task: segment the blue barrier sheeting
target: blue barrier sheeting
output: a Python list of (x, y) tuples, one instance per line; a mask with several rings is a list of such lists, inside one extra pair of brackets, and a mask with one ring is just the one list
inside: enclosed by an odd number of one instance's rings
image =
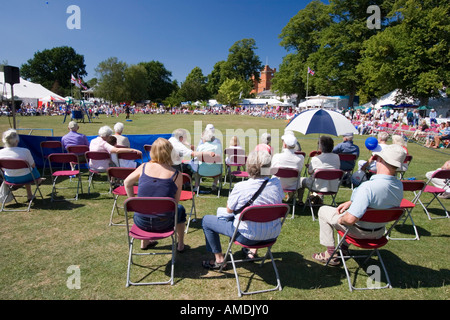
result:
[[(26, 135), (20, 135), (20, 141), (18, 146), (29, 149), (34, 159), (37, 168), (42, 168), (44, 163), (42, 157), (40, 146), (41, 141), (61, 141), (61, 137), (38, 136)], [(153, 144), (154, 141), (160, 137), (167, 139), (171, 138), (171, 134), (156, 134), (154, 135), (123, 135), (129, 138), (131, 148), (136, 149), (141, 151), (143, 155), (143, 161), (145, 162), (149, 160), (147, 153), (144, 149), (144, 144)], [(56, 150), (48, 149), (47, 154), (54, 152), (61, 152), (60, 150)], [(89, 142), (98, 136), (87, 136)]]

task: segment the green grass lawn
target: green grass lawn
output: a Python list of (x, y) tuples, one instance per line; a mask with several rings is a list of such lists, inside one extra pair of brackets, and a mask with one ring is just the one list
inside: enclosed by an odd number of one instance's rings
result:
[[(198, 220), (192, 223), (185, 240), (188, 247), (185, 253), (177, 255), (174, 285), (134, 287), (125, 288), (128, 246), (125, 227), (108, 226), (113, 200), (107, 192), (109, 187), (99, 177), (91, 194), (83, 194), (78, 201), (50, 202), (51, 183), (49, 178), (42, 187), (45, 200), (36, 200), (30, 212), (0, 212), (0, 300), (63, 299), (73, 300), (104, 299), (185, 300), (211, 300), (237, 299), (236, 283), (231, 269), (222, 274), (202, 269), (201, 261), (212, 256), (206, 252), (201, 220), (204, 215), (215, 214), (217, 207), (226, 205), (228, 185), (223, 188), (221, 198), (206, 195), (196, 198)], [(244, 297), (242, 300), (314, 300), (319, 299), (356, 300), (407, 300), (412, 299), (435, 300), (447, 300), (449, 296), (450, 273), (448, 248), (450, 235), (448, 219), (428, 220), (420, 206), (413, 210), (413, 216), (421, 237), (420, 241), (391, 241), (381, 251), (394, 288), (390, 290), (365, 291), (349, 293), (343, 267), (325, 267), (313, 261), (310, 255), (324, 249), (319, 243), (319, 223), (313, 221), (308, 210), (303, 211), (298, 206), (295, 219), (286, 221), (279, 239), (273, 248), (283, 287), (280, 291)], [(102, 115), (92, 123), (80, 124), (80, 132), (94, 136), (102, 125), (112, 125), (119, 120), (125, 124), (124, 134), (145, 134), (170, 133), (177, 128), (185, 128), (192, 133), (191, 140), (195, 145), (200, 137), (193, 134), (196, 125), (204, 128), (207, 123), (213, 123), (218, 131), (223, 132), (223, 145), (228, 145), (226, 130), (237, 129), (257, 135), (264, 130), (283, 130), (286, 121), (244, 116), (207, 115), (135, 115), (132, 122), (125, 122), (124, 116), (111, 118)], [(441, 166), (449, 157), (448, 153), (427, 149), (410, 142), (407, 148), (414, 158), (405, 177), (425, 178), (425, 173)], [(270, 263), (260, 268), (248, 262), (239, 268), (243, 288), (250, 283), (252, 291), (274, 285)], [(67, 132), (67, 125), (60, 116), (46, 117), (20, 117), (16, 118), (18, 128), (52, 128), (55, 136), (61, 136)], [(170, 274), (169, 258), (159, 257), (154, 259), (157, 268), (134, 273), (134, 277), (143, 277), (150, 273), (149, 279), (162, 279)], [(350, 260), (349, 265), (353, 276), (358, 271), (357, 284), (364, 286), (368, 279), (365, 266)], [(79, 266), (81, 289), (69, 289), (67, 283), (73, 273), (66, 272), (70, 266)], [(317, 136), (304, 136), (297, 133), (302, 148), (308, 152), (317, 148)], [(361, 159), (367, 159), (370, 153), (364, 146), (365, 136), (355, 136), (355, 141), (361, 148)], [(341, 187), (337, 199), (338, 203), (349, 199), (352, 190)], [(411, 225), (407, 223), (405, 227), (396, 229), (395, 233), (413, 236)], [(0, 128), (2, 132), (10, 127), (10, 119), (0, 116)], [(437, 202), (432, 207), (433, 214), (443, 216)], [(83, 189), (87, 192), (87, 174), (83, 178)], [(76, 183), (66, 181), (60, 185), (72, 186)], [(161, 241), (160, 247), (166, 247), (170, 241)], [(191, 207), (190, 203), (183, 203), (189, 213)], [(69, 196), (73, 190), (65, 190), (62, 194)], [(412, 193), (405, 193), (405, 198), (412, 199)], [(33, 134), (49, 135), (41, 131)], [(224, 249), (227, 239), (222, 237)], [(337, 144), (341, 137), (334, 137)], [(205, 184), (210, 185), (211, 181), (206, 180)]]

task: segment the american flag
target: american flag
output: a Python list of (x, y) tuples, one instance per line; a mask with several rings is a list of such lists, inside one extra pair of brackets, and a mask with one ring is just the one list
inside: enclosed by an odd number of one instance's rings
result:
[(308, 67), (308, 73), (314, 76), (315, 72), (311, 69)]

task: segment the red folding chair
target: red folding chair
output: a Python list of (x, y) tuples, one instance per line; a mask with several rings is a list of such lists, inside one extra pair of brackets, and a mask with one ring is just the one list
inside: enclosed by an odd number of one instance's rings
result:
[[(232, 264), (236, 280), (238, 292), (238, 296), (247, 295), (278, 290), (281, 291), (282, 289), (280, 278), (272, 253), (271, 248), (275, 244), (277, 239), (273, 239), (270, 241), (261, 241), (260, 243), (253, 245), (245, 245), (237, 241), (236, 238), (238, 231), (239, 224), (243, 221), (262, 223), (271, 222), (280, 219), (281, 226), (283, 225), (289, 210), (289, 206), (286, 204), (274, 204), (272, 205), (266, 205), (250, 206), (244, 209), (240, 214), (238, 224), (235, 229), (234, 233), (230, 240), (225, 254), (224, 261), (227, 262), (229, 256)], [(271, 260), (277, 283), (276, 287), (268, 289), (249, 292), (250, 291), (244, 292), (241, 288), (236, 267), (236, 263), (250, 261), (261, 261), (260, 268), (264, 265), (265, 260), (269, 258)], [(250, 260), (246, 258), (241, 260), (235, 260), (232, 251), (233, 244), (249, 249), (258, 249), (267, 248), (267, 252), (263, 257), (259, 257)], [(221, 266), (220, 270), (221, 272), (226, 262)], [(248, 289), (250, 287), (250, 283), (247, 286)]]
[(292, 192), (293, 193), (292, 208), (292, 214), (291, 219), (293, 219), (295, 214), (296, 201), (297, 195), (297, 191), (299, 188), (301, 170), (290, 168), (272, 168), (277, 170), (276, 171), (273, 175), (279, 178), (297, 178), (297, 180), (296, 187), (292, 189), (283, 189), (283, 192), (286, 193)]
[(48, 158), (49, 154), (54, 153), (62, 153), (64, 152), (62, 142), (60, 141), (43, 141), (40, 143), (40, 147), (43, 163), (42, 177), (44, 177), (45, 173), (46, 163), (48, 162)]
[(294, 153), (297, 155), (302, 155), (305, 159), (306, 157), (306, 153), (302, 151), (295, 151)]
[[(440, 200), (438, 196), (446, 192), (445, 188), (450, 187), (450, 170), (436, 170), (427, 182), (427, 184), (423, 190), (419, 192), (418, 197), (419, 197), (418, 202), (421, 204), (427, 215), (429, 220), (443, 218), (450, 218), (449, 214), (446, 208)], [(445, 216), (433, 217), (430, 214), (428, 208), (434, 200), (437, 200), (445, 212)], [(443, 188), (435, 187), (429, 183), (432, 183), (432, 179), (443, 179), (445, 184)], [(429, 202), (424, 204), (420, 199), (423, 194), (429, 194), (433, 197)]]
[(311, 158), (322, 153), (320, 150), (314, 150), (309, 153), (309, 155), (307, 161), (305, 161), (305, 168), (303, 176), (307, 176), (308, 174), (308, 168)]
[[(337, 169), (318, 169), (314, 171), (312, 176), (311, 185), (307, 186), (308, 192), (304, 205), (303, 209), (304, 211), (307, 205), (311, 208), (310, 209), (313, 221), (315, 221), (315, 217), (313, 207), (318, 205), (313, 204), (310, 198), (311, 193), (315, 193), (320, 196), (324, 196), (328, 195), (332, 197), (332, 201), (331, 205), (336, 207), (336, 196), (339, 190), (344, 173), (344, 171)], [(337, 181), (337, 187), (336, 191), (330, 190), (323, 190), (316, 188), (316, 183), (318, 183), (318, 180)]]
[(80, 166), (80, 172), (82, 163), (87, 165), (87, 161), (85, 155), (86, 152), (89, 151), (89, 146), (85, 145), (74, 145), (72, 146), (68, 146), (67, 148), (67, 152), (72, 153), (74, 153), (78, 158), (78, 162)]
[[(377, 223), (385, 223), (394, 222), (385, 235), (378, 239), (358, 239), (353, 237), (348, 234), (352, 227), (348, 228), (346, 232), (338, 230), (337, 234), (338, 244), (335, 250), (328, 260), (326, 265), (334, 258), (338, 250), (340, 254), (335, 257), (341, 258), (347, 278), (350, 291), (357, 290), (379, 289), (392, 288), (392, 286), (387, 271), (378, 249), (385, 246), (389, 240), (387, 236), (402, 216), (405, 209), (401, 208), (392, 208), (390, 209), (382, 209), (378, 210), (374, 209), (367, 209), (360, 221), (363, 221)], [(366, 258), (365, 263), (376, 253), (384, 272), (386, 279), (386, 285), (360, 287), (356, 287), (352, 284), (349, 271), (345, 261), (348, 258)], [(351, 244), (359, 248), (372, 250), (368, 255), (352, 255), (348, 256), (344, 255), (341, 247), (344, 240), (347, 244)]]
[[(353, 183), (351, 177), (353, 173), (356, 163), (357, 157), (358, 159), (357, 155), (353, 154), (338, 154), (341, 162), (345, 161), (347, 162), (351, 162), (352, 160), (354, 164), (351, 170), (342, 170), (344, 171), (344, 175), (347, 175), (351, 185), (351, 189), (353, 189)], [(342, 164), (341, 167), (342, 169)]]
[[(64, 164), (70, 165), (71, 163), (75, 163), (79, 167), (78, 158), (76, 154), (70, 153), (51, 153), (48, 158), (50, 166), (51, 174), (53, 181), (51, 196), (51, 201), (78, 200), (79, 191), (81, 188), (81, 193), (83, 193), (80, 170), (64, 170)], [(71, 179), (75, 177), (78, 178), (75, 197), (74, 198), (56, 199), (55, 198), (58, 189), (71, 189), (75, 187), (57, 187), (56, 185), (58, 178), (62, 178), (66, 177)], [(53, 164), (62, 164), (62, 170), (56, 170), (53, 166)]]
[[(126, 197), (127, 195), (125, 187), (123, 186), (123, 182), (135, 169), (131, 168), (115, 167), (109, 167), (107, 170), (108, 179), (110, 183), (110, 188), (111, 188), (114, 200), (113, 206), (111, 212), (109, 226), (125, 226), (125, 223), (113, 223), (113, 217), (115, 211), (119, 217), (120, 215), (118, 203), (118, 197), (122, 196)], [(138, 191), (138, 186), (133, 186), (134, 195), (137, 195)]]
[[(197, 218), (197, 214), (195, 204), (195, 200), (192, 181), (191, 176), (185, 173), (182, 173), (183, 179), (182, 186), (183, 184), (183, 189), (181, 192), (180, 197), (180, 201), (187, 201), (191, 200), (191, 208), (187, 224), (185, 231), (185, 233), (188, 233), (188, 230), (190, 225), (193, 211), (194, 213), (194, 219), (192, 219), (195, 222)], [(189, 189), (187, 190), (184, 189)]]
[[(125, 200), (124, 205), (125, 217), (128, 239), (129, 253), (127, 271), (127, 281), (126, 286), (135, 285), (144, 285), (169, 284), (173, 285), (174, 281), (174, 270), (176, 253), (177, 235), (176, 231), (177, 219), (177, 204), (173, 198), (143, 197), (134, 197)], [(171, 267), (170, 278), (168, 281), (142, 282), (134, 282), (130, 280), (131, 269), (132, 265), (139, 266), (143, 266), (134, 262), (132, 257), (136, 256), (163, 255), (168, 255), (171, 254)], [(130, 229), (129, 220), (129, 212), (138, 212), (150, 216), (170, 212), (174, 212), (174, 227), (169, 230), (161, 232), (150, 232), (142, 230), (134, 224)], [(137, 253), (133, 252), (134, 239), (143, 240), (158, 240), (167, 238), (171, 236), (172, 244), (172, 249), (170, 253), (164, 250), (160, 251), (144, 253)], [(148, 270), (147, 266), (145, 269)]]
[[(246, 165), (247, 156), (245, 154), (245, 150), (241, 149), (232, 148), (228, 148), (224, 150), (225, 157), (228, 157), (228, 163), (225, 162), (225, 169), (226, 167), (225, 173), (224, 184), (225, 184), (228, 176), (229, 182), (229, 193), (231, 193), (232, 187), (232, 181), (233, 177), (237, 177), (243, 180), (249, 177), (248, 172), (240, 169), (244, 169)], [(238, 169), (234, 171), (232, 169), (234, 166)]]
[(140, 161), (141, 164), (142, 162), (142, 154), (139, 154), (133, 151), (129, 152), (121, 152), (117, 154), (119, 167), (126, 167), (128, 166), (128, 162), (133, 161), (134, 161), (134, 168), (136, 168), (136, 161)]
[(401, 167), (400, 166), (397, 170), (398, 178), (400, 179), (404, 179), (404, 175), (408, 168), (413, 158), (411, 155), (407, 155), (405, 158), (404, 162)]
[[(88, 190), (88, 194), (90, 194), (90, 189), (92, 185), (93, 187), (93, 179), (94, 175), (100, 175), (106, 173), (107, 173), (107, 168), (102, 170), (98, 169), (97, 169), (91, 165), (92, 161), (105, 160), (111, 161), (111, 157), (109, 153), (105, 151), (89, 151), (85, 153), (86, 160), (89, 168)], [(111, 189), (108, 191), (111, 192)]]
[[(24, 211), (29, 212), (32, 204), (38, 191), (42, 199), (44, 199), (43, 197), (36, 178), (34, 177), (31, 166), (26, 161), (19, 159), (0, 159), (0, 170), (2, 175), (3, 181), (8, 188), (8, 191), (2, 203), (1, 207), (0, 212), (5, 211), (9, 211), (22, 212)], [(23, 187), (27, 185), (32, 185), (33, 183), (35, 186), (35, 190), (32, 197), (28, 202), (27, 210), (19, 209), (5, 209), (6, 201), (11, 195), (16, 204), (19, 203), (14, 195), (13, 191), (19, 188)], [(31, 174), (32, 180), (24, 183), (12, 183), (6, 181), (4, 170), (28, 169)]]
[(391, 240), (418, 240), (420, 239), (418, 231), (416, 226), (413, 220), (411, 213), (414, 208), (415, 207), (420, 195), (420, 193), (426, 185), (425, 181), (417, 180), (402, 180), (404, 192), (414, 192), (414, 196), (412, 200), (413, 201), (403, 198), (400, 207), (401, 208), (405, 209), (405, 213), (404, 218), (402, 222), (402, 226), (405, 224), (407, 219), (409, 218), (412, 224), (413, 229), (415, 234), (415, 238), (395, 238), (389, 235), (387, 236)]

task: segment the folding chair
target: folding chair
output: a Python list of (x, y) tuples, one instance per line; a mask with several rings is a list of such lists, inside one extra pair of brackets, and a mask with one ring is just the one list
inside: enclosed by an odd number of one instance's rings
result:
[(311, 158), (317, 155), (321, 155), (319, 154), (323, 153), (319, 150), (314, 150), (310, 152), (308, 158), (306, 162), (305, 160), (305, 168), (303, 176), (307, 176), (308, 172), (308, 168)]
[(134, 161), (134, 168), (136, 168), (136, 161), (139, 161), (141, 164), (143, 159), (142, 156), (142, 154), (139, 154), (133, 151), (134, 152), (122, 152), (117, 154), (119, 167), (132, 167), (130, 166), (129, 166), (129, 162)]
[[(79, 167), (78, 158), (76, 154), (70, 153), (51, 153), (48, 158), (50, 166), (51, 174), (53, 181), (51, 196), (51, 201), (78, 200), (79, 190), (80, 188), (82, 193), (83, 193), (80, 170), (64, 170), (64, 165), (74, 163)], [(75, 188), (73, 187), (57, 188), (56, 183), (59, 177), (68, 177), (72, 178), (74, 176), (78, 178), (76, 190), (76, 194), (74, 198), (60, 200), (56, 200), (55, 197), (57, 189), (64, 189)], [(62, 164), (62, 170), (54, 170), (52, 163)]]
[(61, 141), (43, 141), (40, 143), (40, 147), (43, 163), (42, 177), (44, 177), (45, 173), (46, 163), (48, 162), (48, 158), (49, 154), (54, 153), (62, 153), (64, 152), (63, 148), (62, 143)]
[(402, 180), (403, 187), (403, 191), (414, 192), (414, 197), (411, 201), (404, 198), (401, 203), (400, 208), (405, 209), (405, 213), (402, 225), (403, 226), (408, 218), (410, 219), (415, 233), (415, 238), (394, 238), (388, 235), (389, 240), (418, 240), (420, 239), (418, 231), (412, 217), (411, 213), (415, 206), (419, 198), (421, 192), (426, 185), (425, 181), (417, 180), (412, 181), (408, 180)]
[[(183, 180), (182, 184), (184, 189), (181, 191), (180, 197), (180, 201), (187, 201), (191, 200), (191, 209), (185, 231), (185, 233), (188, 233), (188, 231), (193, 211), (194, 213), (194, 219), (191, 220), (195, 222), (197, 218), (197, 214), (195, 204), (195, 200), (192, 181), (191, 177), (187, 174), (182, 172)], [(187, 188), (188, 190), (183, 190), (186, 189)]]
[(74, 145), (72, 146), (68, 146), (67, 148), (67, 152), (72, 153), (74, 153), (78, 158), (78, 162), (80, 166), (79, 169), (81, 172), (81, 165), (83, 164), (87, 165), (87, 161), (85, 157), (85, 154), (88, 150), (89, 152), (89, 146), (85, 145)]
[(293, 219), (295, 214), (296, 201), (297, 195), (297, 190), (299, 189), (300, 177), (301, 171), (297, 169), (291, 168), (273, 168), (277, 170), (274, 174), (276, 177), (281, 178), (297, 178), (296, 188), (292, 189), (283, 189), (284, 194), (285, 193), (289, 193), (290, 192), (294, 193), (293, 195), (292, 210), (292, 214), (291, 219)]
[(295, 151), (294, 153), (297, 155), (302, 155), (305, 159), (306, 157), (306, 153), (302, 151)]
[[(42, 199), (44, 199), (43, 197), (36, 178), (34, 177), (31, 166), (26, 161), (19, 159), (0, 159), (0, 170), (2, 175), (3, 181), (8, 188), (8, 191), (2, 203), (1, 207), (0, 212), (4, 211), (29, 212), (34, 199), (38, 190)], [(11, 194), (16, 204), (19, 203), (14, 195), (13, 190), (28, 185), (32, 185), (33, 183), (35, 186), (35, 190), (32, 197), (28, 202), (27, 210), (19, 209), (5, 209), (5, 205), (8, 198), (9, 198)], [(9, 170), (24, 169), (28, 169), (31, 174), (32, 178), (29, 182), (21, 183), (12, 183), (6, 181), (4, 171), (5, 169)]]
[[(356, 163), (357, 157), (358, 159), (357, 155), (353, 154), (338, 154), (341, 162), (346, 161), (344, 162), (348, 162), (353, 161), (354, 164), (351, 170), (343, 170), (344, 172), (344, 177), (346, 174), (349, 178), (351, 186), (351, 189), (353, 189), (353, 183), (351, 177), (353, 173)], [(341, 163), (341, 167), (342, 169), (342, 165)]]
[[(118, 203), (118, 198), (121, 196), (127, 196), (127, 194), (124, 186), (123, 185), (123, 181), (136, 169), (132, 168), (114, 167), (109, 167), (107, 170), (108, 179), (110, 183), (110, 188), (111, 188), (114, 200), (113, 206), (111, 212), (109, 226), (125, 226), (125, 224), (113, 223), (113, 217), (115, 211), (119, 217), (120, 214)], [(133, 186), (134, 195), (137, 195), (138, 191), (138, 186)]]
[(404, 175), (408, 168), (413, 158), (411, 155), (407, 155), (405, 158), (404, 162), (401, 167), (397, 169), (398, 178), (402, 180), (403, 178), (404, 180)]
[[(275, 239), (268, 241), (262, 241), (255, 245), (245, 245), (237, 241), (236, 238), (238, 231), (239, 224), (243, 221), (250, 221), (260, 223), (265, 223), (281, 219), (281, 225), (283, 225), (289, 210), (289, 206), (286, 204), (276, 204), (272, 205), (268, 205), (250, 206), (246, 208), (241, 212), (238, 223), (235, 229), (234, 233), (229, 242), (227, 250), (225, 254), (224, 260), (226, 263), (229, 255), (232, 264), (236, 280), (238, 292), (238, 296), (247, 295), (278, 290), (281, 291), (282, 289), (280, 278), (271, 249), (277, 239)], [(249, 292), (242, 291), (239, 280), (239, 278), (236, 267), (236, 263), (250, 261), (261, 261), (260, 268), (264, 265), (265, 260), (270, 258), (275, 274), (277, 284), (276, 287), (268, 289)], [(235, 244), (248, 249), (258, 249), (267, 248), (267, 252), (264, 256), (249, 260), (250, 259), (235, 260), (232, 251), (233, 244)], [(220, 269), (221, 272), (225, 263), (224, 263)], [(247, 287), (249, 289), (250, 282)]]
[[(387, 237), (393, 228), (404, 213), (404, 209), (400, 208), (392, 208), (390, 209), (367, 209), (360, 221), (379, 223), (383, 223), (394, 222), (385, 235), (378, 239), (359, 239), (352, 237), (348, 234), (352, 227), (348, 228), (346, 232), (338, 230), (337, 234), (338, 244), (335, 250), (328, 260), (326, 264), (327, 266), (338, 250), (340, 254), (335, 258), (341, 258), (347, 278), (350, 291), (357, 290), (382, 289), (387, 288), (392, 288), (392, 286), (387, 271), (378, 249), (386, 245), (389, 239)], [(348, 268), (345, 262), (346, 258), (366, 258), (365, 263), (376, 253), (384, 272), (386, 279), (386, 286), (378, 286), (356, 287), (352, 284)], [(367, 255), (356, 255), (344, 256), (341, 245), (344, 241), (347, 243), (363, 249), (369, 249), (372, 251)]]
[[(240, 170), (241, 167), (244, 168), (246, 164), (247, 157), (245, 154), (245, 150), (232, 148), (228, 148), (224, 150), (225, 157), (228, 157), (228, 163), (225, 162), (225, 168), (226, 168), (225, 172), (224, 185), (226, 182), (228, 176), (229, 182), (229, 193), (231, 193), (232, 185), (232, 181), (233, 177), (236, 177), (244, 179), (249, 177), (248, 173), (244, 170)], [(238, 170), (232, 171), (232, 167), (237, 167)]]
[[(173, 285), (174, 281), (174, 270), (176, 253), (177, 235), (176, 231), (177, 217), (177, 204), (173, 198), (145, 197), (135, 197), (126, 199), (124, 203), (125, 218), (128, 238), (129, 252), (127, 271), (127, 280), (126, 287), (133, 285), (144, 285), (165, 284), (169, 284)], [(171, 254), (171, 267), (170, 278), (168, 281), (154, 282), (132, 282), (130, 279), (131, 267), (132, 265), (141, 266), (133, 261), (133, 256), (164, 255), (168, 255)], [(174, 226), (172, 229), (162, 232), (150, 232), (142, 230), (134, 224), (130, 229), (128, 212), (137, 212), (148, 215), (150, 216), (168, 212), (174, 212)], [(158, 240), (167, 238), (171, 236), (172, 244), (172, 248), (171, 252), (163, 251), (159, 252), (137, 253), (133, 252), (134, 239), (143, 240)]]
[[(308, 192), (304, 205), (303, 210), (304, 211), (307, 205), (311, 208), (310, 209), (313, 221), (315, 221), (315, 217), (313, 209), (313, 205), (310, 198), (311, 193), (315, 193), (321, 196), (330, 195), (332, 198), (332, 206), (336, 206), (336, 196), (339, 190), (344, 173), (344, 171), (337, 169), (318, 169), (313, 172), (312, 178), (311, 185), (307, 186)], [(329, 190), (325, 191), (316, 188), (316, 184), (319, 179), (324, 180), (331, 181), (335, 180), (338, 181), (336, 191)]]
[[(446, 191), (445, 188), (450, 186), (450, 170), (436, 170), (427, 182), (427, 184), (423, 190), (418, 194), (419, 197), (418, 202), (421, 204), (427, 215), (429, 220), (443, 218), (450, 218), (449, 214), (446, 208), (440, 200), (438, 196)], [(443, 217), (431, 217), (430, 213), (428, 210), (429, 205), (436, 199), (444, 210), (446, 215)], [(432, 183), (432, 179), (442, 179), (446, 182), (443, 188), (436, 187), (429, 184)], [(432, 198), (429, 202), (424, 204), (420, 199), (420, 196), (425, 193), (426, 194), (431, 194)]]
[[(107, 169), (102, 170), (94, 168), (91, 164), (91, 160), (95, 161), (98, 160), (106, 160), (111, 161), (111, 157), (109, 153), (105, 151), (89, 151), (85, 153), (85, 155), (89, 170), (88, 187), (88, 194), (90, 194), (90, 189), (92, 184), (93, 187), (93, 179), (94, 175), (100, 175), (103, 173), (107, 173)], [(111, 192), (111, 189), (108, 191)]]
[(202, 155), (202, 159), (201, 163), (199, 163), (197, 171), (194, 175), (198, 176), (199, 184), (197, 187), (197, 197), (199, 194), (201, 178), (219, 178), (219, 182), (218, 193), (217, 197), (220, 197), (220, 193), (222, 185), (222, 176), (223, 170), (222, 159), (221, 155), (216, 155), (215, 157), (211, 157)]

